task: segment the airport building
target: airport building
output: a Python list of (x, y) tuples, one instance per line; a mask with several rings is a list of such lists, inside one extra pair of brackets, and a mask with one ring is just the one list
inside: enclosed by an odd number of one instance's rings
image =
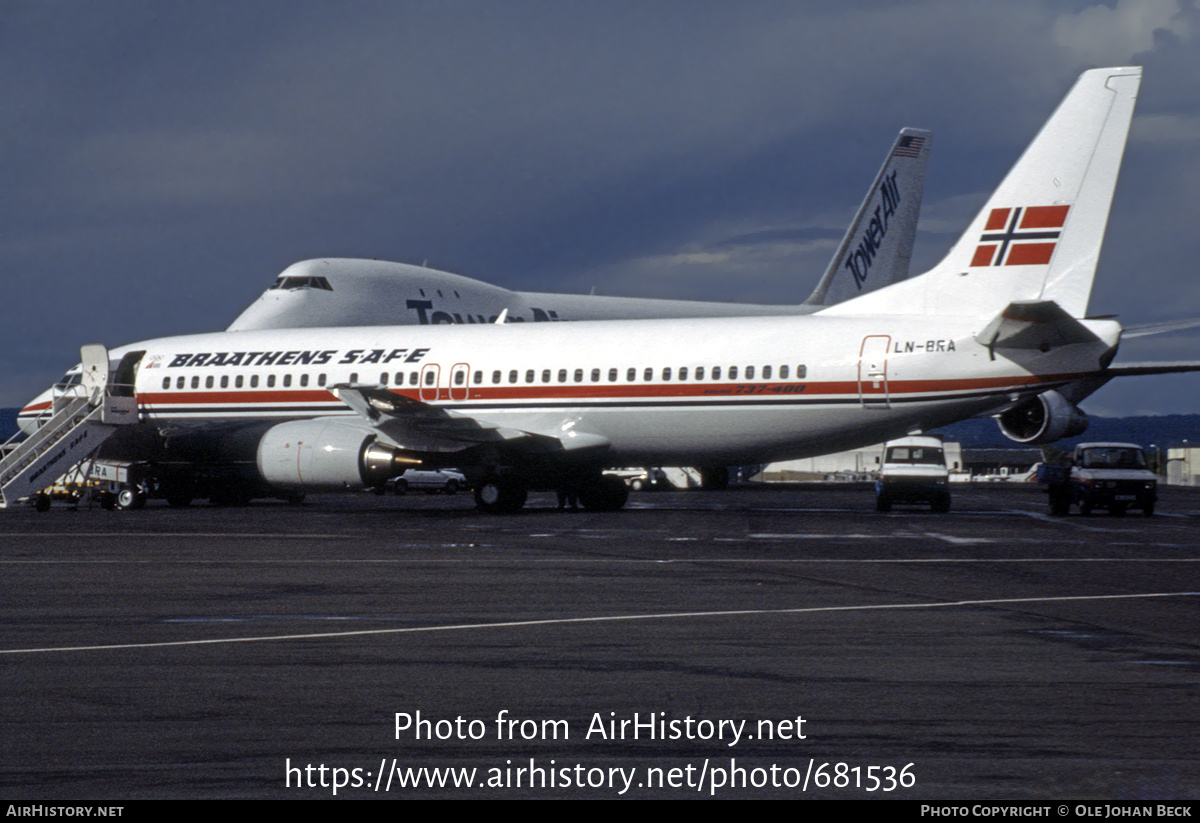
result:
[(1200, 448), (1192, 447), (1182, 447), (1167, 449), (1166, 479), (1167, 485), (1178, 485), (1191, 486), (1200, 485), (1200, 478), (1196, 475), (1200, 475)]

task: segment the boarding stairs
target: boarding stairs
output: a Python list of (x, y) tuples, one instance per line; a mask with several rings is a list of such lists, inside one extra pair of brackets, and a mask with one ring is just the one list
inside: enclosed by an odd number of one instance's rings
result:
[(83, 377), (81, 383), (55, 397), (47, 415), (39, 421), (39, 428), (19, 443), (15, 437), (0, 449), (0, 508), (10, 507), (21, 500), (36, 495), (89, 458), (120, 426), (138, 422), (137, 397), (118, 395), (127, 393), (123, 387), (111, 385), (108, 380), (108, 355), (103, 346), (83, 346)]
[(662, 472), (670, 484), (677, 489), (682, 489), (697, 488), (702, 486), (702, 479), (699, 471), (692, 467), (662, 467)]

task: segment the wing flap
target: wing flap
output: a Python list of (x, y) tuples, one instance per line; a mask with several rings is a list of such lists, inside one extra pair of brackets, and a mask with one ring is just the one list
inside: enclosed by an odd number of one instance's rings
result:
[(379, 386), (355, 384), (340, 384), (329, 388), (332, 393), (365, 418), (380, 436), (395, 446), (409, 451), (429, 453), (445, 453), (461, 451), (484, 443), (550, 452), (572, 452), (607, 449), (611, 444), (606, 437), (576, 430), (572, 421), (564, 421), (560, 426), (535, 430), (504, 426), (480, 416), (442, 408), (392, 392)]

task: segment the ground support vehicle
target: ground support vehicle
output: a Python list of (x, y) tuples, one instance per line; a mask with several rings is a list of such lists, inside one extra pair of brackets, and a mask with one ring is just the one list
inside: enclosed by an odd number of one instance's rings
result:
[(876, 510), (888, 513), (894, 503), (929, 503), (935, 512), (943, 513), (949, 511), (951, 502), (949, 486), (949, 474), (940, 437), (922, 435), (905, 437), (885, 443), (884, 458), (876, 485)]
[(1072, 504), (1078, 505), (1081, 514), (1088, 515), (1095, 508), (1105, 508), (1114, 516), (1124, 515), (1128, 509), (1138, 509), (1147, 517), (1153, 515), (1157, 498), (1157, 476), (1148, 469), (1141, 446), (1130, 443), (1099, 442), (1078, 444), (1068, 465), (1042, 465), (1038, 470), (1038, 481), (1047, 487), (1050, 511), (1055, 515), (1067, 515)]

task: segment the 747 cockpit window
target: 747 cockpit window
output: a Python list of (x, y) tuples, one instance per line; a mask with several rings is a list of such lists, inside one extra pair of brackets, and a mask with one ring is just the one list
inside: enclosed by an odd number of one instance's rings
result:
[(270, 288), (270, 290), (292, 290), (310, 288), (332, 291), (332, 288), (328, 281), (325, 277), (312, 277), (280, 276)]

